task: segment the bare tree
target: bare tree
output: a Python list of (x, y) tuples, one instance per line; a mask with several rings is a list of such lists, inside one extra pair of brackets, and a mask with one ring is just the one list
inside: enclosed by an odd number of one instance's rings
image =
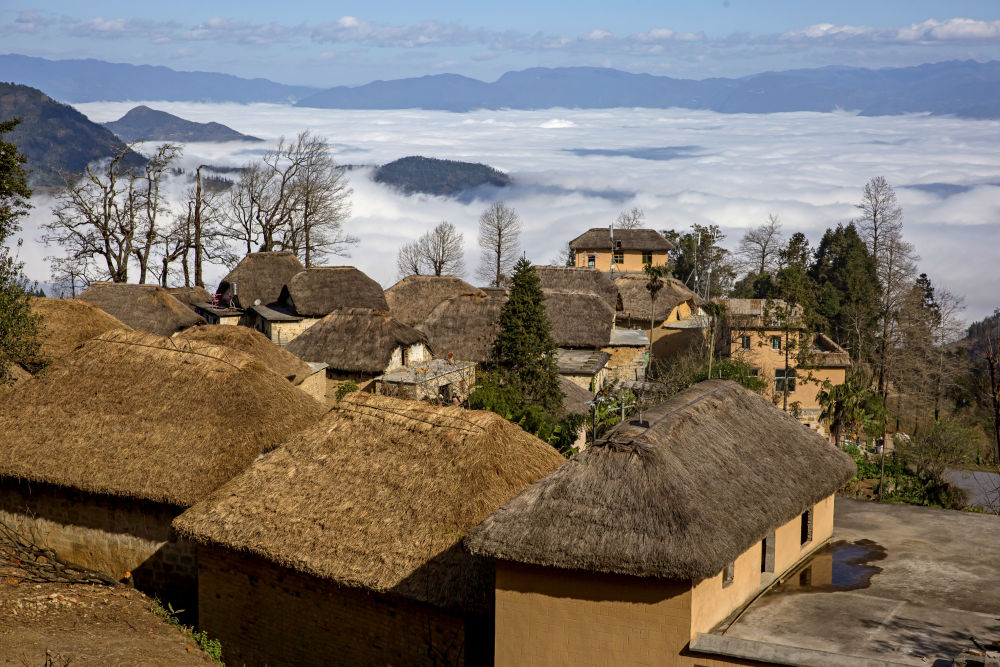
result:
[(614, 224), (615, 228), (620, 229), (634, 229), (641, 228), (645, 217), (644, 212), (639, 207), (634, 207), (629, 210), (621, 212), (617, 217)]
[(159, 214), (166, 208), (160, 190), (163, 174), (173, 160), (181, 154), (181, 147), (174, 144), (164, 143), (157, 148), (144, 167), (141, 196), (143, 207), (133, 253), (138, 264), (140, 285), (145, 283), (152, 251), (158, 245), (162, 231), (158, 226)]
[(397, 257), (397, 266), (400, 280), (401, 279), (411, 275), (421, 275), (424, 263), (421, 261), (420, 242), (418, 241), (409, 242), (400, 247)]
[(432, 273), (437, 276), (445, 275), (462, 276), (465, 271), (463, 254), (464, 242), (463, 234), (457, 231), (453, 224), (443, 221), (430, 231), (424, 234), (419, 243), (421, 255), (430, 267)]
[(481, 215), (479, 221), (479, 244), (482, 251), (481, 263), (476, 276), (483, 280), (488, 280), (495, 288), (505, 285), (507, 275), (516, 263), (519, 250), (519, 235), (521, 227), (519, 215), (501, 200), (490, 205)]
[(777, 216), (769, 213), (768, 221), (754, 228), (747, 230), (737, 246), (736, 254), (743, 264), (745, 269), (758, 276), (773, 272), (777, 267), (784, 239), (781, 229), (781, 224)]

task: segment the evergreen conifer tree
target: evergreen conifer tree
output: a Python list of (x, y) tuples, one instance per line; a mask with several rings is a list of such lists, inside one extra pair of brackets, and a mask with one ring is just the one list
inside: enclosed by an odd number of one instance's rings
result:
[(511, 280), (509, 297), (500, 314), (500, 330), (494, 346), (493, 358), (506, 383), (518, 391), (527, 405), (536, 405), (550, 414), (561, 412), (563, 395), (560, 388), (556, 363), (556, 348), (551, 336), (549, 322), (545, 313), (544, 298), (539, 279), (531, 263), (522, 258), (515, 265)]

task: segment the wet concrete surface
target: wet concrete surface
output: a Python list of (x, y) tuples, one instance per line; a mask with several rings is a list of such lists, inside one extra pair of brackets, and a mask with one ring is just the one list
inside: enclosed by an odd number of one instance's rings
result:
[(834, 540), (772, 591), (757, 600), (741, 617), (722, 633), (727, 636), (844, 655), (844, 665), (869, 660), (916, 665), (947, 665), (961, 650), (974, 647), (970, 637), (987, 646), (1000, 642), (1000, 516), (878, 503), (836, 498)]

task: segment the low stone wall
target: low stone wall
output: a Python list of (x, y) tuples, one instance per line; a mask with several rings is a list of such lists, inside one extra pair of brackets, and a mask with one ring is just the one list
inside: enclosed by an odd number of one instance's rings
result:
[(171, 603), (175, 608), (193, 610), (196, 599), (197, 581), (196, 551), (193, 543), (176, 538), (170, 523), (183, 510), (176, 507), (132, 499), (98, 495), (77, 490), (4, 478), (0, 482), (0, 520), (36, 544), (54, 549), (61, 558), (85, 567), (102, 571), (120, 580), (130, 573), (137, 588)]

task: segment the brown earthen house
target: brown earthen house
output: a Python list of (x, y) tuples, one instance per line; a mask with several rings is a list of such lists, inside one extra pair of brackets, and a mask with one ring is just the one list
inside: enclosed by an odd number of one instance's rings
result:
[(497, 665), (560, 664), (589, 665), (710, 665), (749, 664), (745, 661), (696, 651), (697, 640), (820, 547), (832, 536), (834, 492), (855, 473), (850, 458), (760, 396), (728, 381), (709, 380), (684, 391), (642, 414), (645, 422), (627, 421), (547, 477), (533, 484), (471, 531), (464, 542), (472, 554), (495, 559), (495, 661)]
[(462, 280), (453, 276), (411, 275), (402, 279), (385, 291), (385, 297), (389, 310), (393, 317), (407, 325), (416, 327), (422, 323), (439, 304), (452, 297), (469, 294), (485, 297), (485, 293)]
[(99, 282), (93, 284), (80, 294), (78, 298), (100, 308), (131, 328), (165, 336), (169, 336), (183, 329), (205, 323), (204, 319), (172, 295), (164, 288), (157, 285)]
[(493, 577), (490, 563), (472, 557), (460, 547), (463, 534), (534, 481), (555, 470), (564, 461), (551, 447), (495, 414), (365, 394), (349, 394), (319, 422), (260, 459), (243, 474), (179, 517), (173, 525), (184, 535), (198, 543), (199, 626), (222, 642), (226, 664), (489, 664), (493, 651)]
[(676, 249), (674, 245), (654, 229), (624, 229), (592, 228), (569, 242), (569, 247), (575, 255), (575, 267), (594, 268), (605, 271), (641, 272), (644, 265), (668, 265), (669, 251)]
[(43, 374), (6, 393), (0, 404), (0, 520), (39, 546), (53, 548), (63, 559), (122, 578), (130, 573), (137, 588), (191, 611), (197, 570), (193, 545), (176, 538), (170, 524), (177, 515), (252, 463), (260, 454), (321, 416), (320, 404), (249, 356), (235, 350), (136, 331), (110, 330), (86, 341), (55, 361)]

